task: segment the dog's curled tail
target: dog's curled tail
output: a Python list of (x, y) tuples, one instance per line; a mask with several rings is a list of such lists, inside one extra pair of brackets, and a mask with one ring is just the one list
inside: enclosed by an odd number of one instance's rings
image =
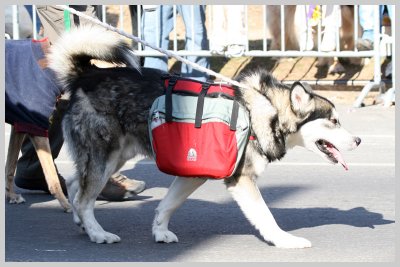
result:
[(85, 71), (85, 69), (91, 66), (91, 60), (94, 59), (117, 64), (124, 64), (127, 66), (133, 67), (139, 70), (140, 66), (138, 58), (129, 47), (127, 43), (118, 34), (101, 27), (93, 25), (85, 25), (73, 29), (69, 32), (64, 33), (52, 46), (48, 56), (50, 68), (55, 72), (60, 84), (65, 90), (69, 90), (69, 86)]

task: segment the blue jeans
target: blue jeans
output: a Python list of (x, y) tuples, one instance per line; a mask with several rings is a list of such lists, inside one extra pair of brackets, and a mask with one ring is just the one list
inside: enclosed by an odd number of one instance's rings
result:
[[(24, 5), (30, 16), (33, 21), (33, 9), (32, 5)], [(38, 16), (36, 16), (36, 29), (38, 34), (40, 29), (41, 24), (40, 20)]]
[[(142, 38), (146, 41), (163, 49), (167, 50), (169, 45), (169, 35), (173, 28), (173, 5), (160, 5), (154, 10), (144, 10), (142, 18)], [(193, 10), (191, 5), (177, 5), (177, 11), (182, 16), (185, 26), (185, 36), (186, 34), (185, 50), (191, 51), (204, 50), (209, 50), (205, 22), (205, 6), (199, 5), (193, 5)], [(144, 67), (155, 68), (168, 71), (168, 58), (165, 56), (161, 57), (145, 57)], [(181, 76), (204, 81), (208, 79), (208, 75), (195, 69), (188, 65), (182, 63)], [(188, 56), (187, 59), (192, 62), (194, 62), (205, 68), (209, 68), (209, 61), (207, 57), (192, 56)], [(151, 48), (145, 46), (145, 50), (150, 50)]]
[[(363, 39), (368, 39), (374, 42), (374, 5), (360, 5), (359, 8), (359, 18), (360, 24), (363, 30), (362, 40)], [(387, 5), (389, 18), (390, 17), (392, 20), (392, 15), (393, 5)], [(384, 5), (380, 5), (380, 15), (382, 16)]]

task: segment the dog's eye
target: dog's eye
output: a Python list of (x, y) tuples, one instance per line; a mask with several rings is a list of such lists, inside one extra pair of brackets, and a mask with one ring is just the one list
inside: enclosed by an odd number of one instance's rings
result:
[(330, 119), (331, 122), (336, 125), (337, 123), (338, 125), (338, 120), (334, 118)]

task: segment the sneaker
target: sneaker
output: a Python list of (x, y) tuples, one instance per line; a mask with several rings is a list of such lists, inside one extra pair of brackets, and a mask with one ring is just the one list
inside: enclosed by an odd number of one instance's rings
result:
[(121, 201), (130, 197), (138, 194), (145, 190), (145, 182), (129, 178), (119, 173), (119, 175), (110, 177), (101, 193), (100, 193), (99, 197), (105, 200), (114, 201)]
[(226, 46), (221, 45), (217, 45), (211, 48), (211, 54), (214, 55), (224, 55), (226, 50)]
[(369, 39), (358, 39), (357, 41), (357, 45), (356, 45), (358, 50), (361, 51), (366, 51), (373, 50), (373, 41), (372, 41)]
[(236, 57), (240, 57), (244, 54), (245, 50), (245, 46), (244, 45), (236, 44), (230, 44), (231, 45), (228, 45), (226, 53), (225, 51), (225, 56), (229, 58)]

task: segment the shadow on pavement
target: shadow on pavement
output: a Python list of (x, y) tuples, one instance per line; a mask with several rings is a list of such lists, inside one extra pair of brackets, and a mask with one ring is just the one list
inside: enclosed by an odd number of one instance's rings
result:
[[(220, 203), (195, 199), (188, 199), (184, 204), (173, 216), (170, 223), (170, 229), (176, 233), (181, 242), (174, 244), (159, 244), (154, 242), (151, 235), (151, 226), (155, 209), (159, 202), (144, 192), (136, 200), (121, 202), (102, 202), (98, 204), (95, 210), (96, 217), (105, 230), (118, 234), (122, 239), (121, 243), (109, 245), (92, 244), (86, 234), (80, 233), (78, 227), (73, 224), (71, 214), (63, 213), (58, 206), (51, 208), (45, 206), (42, 202), (54, 201), (50, 195), (31, 193), (24, 194), (28, 202), (22, 205), (6, 205), (5, 233), (6, 249), (6, 261), (151, 261), (155, 262), (166, 261), (172, 261), (199, 246), (212, 244), (213, 240), (223, 238), (229, 235), (253, 235), (258, 239), (262, 240), (258, 232), (246, 219), (235, 202), (231, 201)], [(325, 208), (316, 207), (306, 208), (280, 208), (274, 207), (274, 203), (286, 195), (294, 193), (305, 188), (293, 186), (268, 188), (261, 191), (264, 197), (268, 194), (271, 210), (281, 228), (287, 231), (336, 224), (346, 225), (354, 227), (366, 227), (373, 228), (377, 225), (392, 224), (393, 220), (384, 219), (382, 214), (370, 211), (361, 206), (346, 210), (331, 207)]]

